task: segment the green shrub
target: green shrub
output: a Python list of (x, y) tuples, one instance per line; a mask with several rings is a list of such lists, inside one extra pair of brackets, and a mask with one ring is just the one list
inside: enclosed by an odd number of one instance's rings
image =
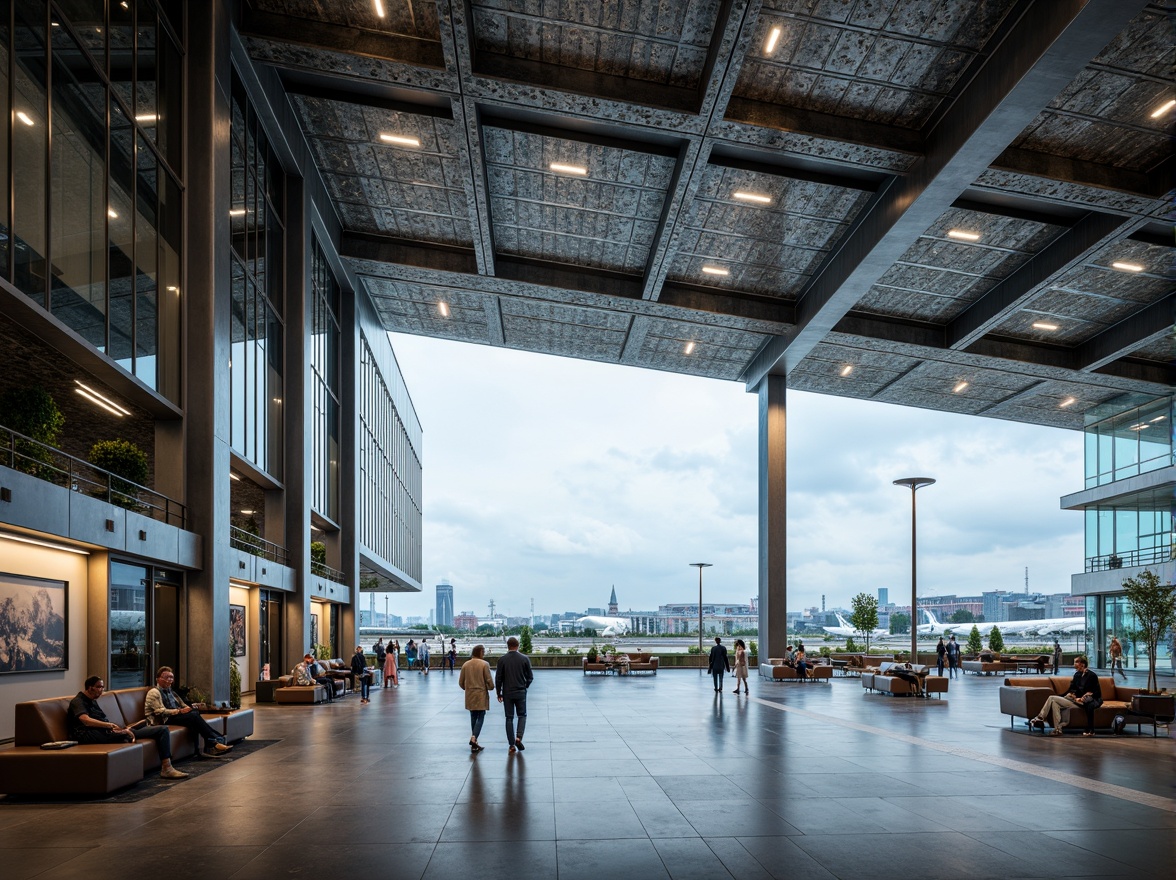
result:
[[(549, 646), (546, 650), (546, 654), (558, 654), (562, 653), (561, 649), (557, 646)], [(569, 649), (568, 653), (573, 653), (573, 650)]]
[(112, 493), (111, 502), (130, 509), (138, 507), (138, 486), (144, 485), (148, 478), (148, 461), (146, 453), (135, 444), (122, 439), (96, 442), (91, 448), (89, 454), (89, 461), (96, 466), (114, 475), (109, 482)]
[(856, 644), (851, 636), (847, 638), (845, 650), (848, 653), (857, 653), (860, 649)]
[(989, 646), (992, 651), (996, 653), (1002, 652), (1004, 648), (1003, 638), (998, 627), (994, 625), (989, 636)]
[(754, 640), (750, 640), (748, 647), (748, 651), (751, 656), (758, 656), (758, 642)]
[(241, 695), (242, 681), (240, 669), (238, 662), (235, 657), (230, 656), (229, 666), (230, 676), (230, 707), (238, 710), (241, 706)]
[(588, 662), (593, 663), (597, 661), (598, 656), (598, 652), (596, 646), (592, 645), (587, 651), (586, 655)]
[[(577, 647), (574, 647), (566, 649), (566, 654), (571, 655), (576, 655), (580, 653)], [(558, 652), (558, 648), (554, 649)]]
[(532, 631), (530, 626), (524, 625), (521, 630), (519, 638), (520, 644), (520, 652), (528, 655), (533, 653)]
[[(11, 389), (0, 396), (0, 424), (16, 432), (48, 446), (55, 446), (65, 421), (52, 396), (42, 388), (29, 388)], [(16, 460), (9, 463), (13, 468), (45, 480), (53, 480), (57, 473), (52, 467), (52, 453), (48, 449), (26, 440), (16, 439), (15, 444)]]
[[(312, 564), (326, 565), (326, 547), (325, 543), (317, 541), (313, 541), (310, 546)], [(419, 628), (426, 628), (422, 626)]]

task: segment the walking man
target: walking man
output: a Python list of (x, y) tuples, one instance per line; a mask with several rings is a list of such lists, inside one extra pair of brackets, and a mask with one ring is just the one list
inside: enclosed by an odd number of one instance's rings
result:
[(715, 636), (715, 646), (710, 650), (708, 660), (708, 669), (713, 678), (714, 690), (718, 693), (722, 692), (724, 673), (729, 672), (731, 668), (726, 648), (721, 643), (721, 637)]
[[(518, 651), (519, 640), (512, 635), (507, 642), (508, 652), (497, 663), (494, 682), (498, 701), (504, 704), (506, 732), (510, 753), (524, 750), (523, 737), (526, 724), (526, 701), (527, 691), (533, 680), (533, 674), (529, 658)], [(515, 726), (515, 717), (517, 713), (518, 719), (517, 732)]]
[(938, 641), (936, 648), (937, 660), (937, 675), (942, 678), (945, 662), (947, 648), (943, 638), (941, 636)]
[(422, 674), (427, 675), (429, 671), (430, 655), (429, 643), (426, 637), (420, 641), (418, 655)]
[(1057, 675), (1059, 674), (1063, 651), (1059, 641), (1056, 637), (1053, 644), (1052, 667), (1052, 674)]
[(1122, 661), (1122, 646), (1116, 636), (1112, 635), (1109, 646), (1109, 652), (1111, 659), (1111, 672), (1113, 680), (1116, 670), (1123, 678), (1126, 682), (1127, 677), (1124, 671)]
[(955, 635), (952, 634), (946, 647), (949, 667), (949, 677), (953, 679), (956, 675), (956, 671), (960, 665), (960, 648)]

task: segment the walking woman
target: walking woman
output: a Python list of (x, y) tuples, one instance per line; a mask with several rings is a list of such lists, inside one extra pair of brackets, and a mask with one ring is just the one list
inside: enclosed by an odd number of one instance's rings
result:
[(407, 663), (407, 668), (410, 673), (413, 669), (416, 661), (417, 650), (415, 642), (410, 638), (405, 647), (405, 652)]
[(1116, 636), (1112, 635), (1110, 641), (1109, 648), (1109, 652), (1111, 660), (1111, 676), (1113, 680), (1116, 670), (1123, 678), (1126, 682), (1127, 677), (1124, 671), (1122, 660), (1122, 646)]
[(495, 688), (489, 665), (484, 659), (484, 646), (479, 644), (473, 647), (471, 659), (464, 663), (460, 672), (458, 684), (465, 692), (465, 706), (470, 713), (472, 735), (470, 739), (471, 752), (475, 754), (483, 750), (477, 740), (483, 725), (485, 715), (489, 708), (489, 692)]
[(745, 694), (749, 694), (747, 682), (748, 676), (748, 666), (746, 649), (742, 639), (736, 639), (734, 643), (735, 652), (734, 675), (736, 686), (733, 692), (738, 694), (740, 682), (742, 681)]
[(938, 676), (942, 678), (945, 663), (945, 659), (947, 652), (946, 644), (941, 636), (938, 641), (936, 648)]
[(398, 673), (398, 668), (399, 646), (398, 642), (390, 643), (386, 652), (384, 666), (384, 689), (392, 685), (399, 686)]
[(373, 676), (366, 664), (366, 658), (362, 646), (357, 646), (351, 661), (351, 668), (353, 677), (360, 686), (361, 690), (361, 703), (365, 704), (370, 703), (370, 689)]

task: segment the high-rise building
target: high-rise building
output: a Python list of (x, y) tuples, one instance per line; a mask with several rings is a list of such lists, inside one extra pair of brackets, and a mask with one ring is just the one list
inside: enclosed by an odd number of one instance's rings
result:
[(435, 623), (440, 626), (454, 626), (454, 600), (453, 587), (446, 580), (436, 586), (436, 606)]
[(889, 604), (888, 593), (888, 588), (878, 588), (878, 606), (884, 606)]

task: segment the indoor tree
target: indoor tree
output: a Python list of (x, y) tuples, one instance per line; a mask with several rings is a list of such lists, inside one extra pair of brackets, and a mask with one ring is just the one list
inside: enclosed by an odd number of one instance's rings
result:
[(998, 627), (994, 624), (989, 636), (989, 648), (995, 653), (1000, 654), (1004, 649), (1004, 644), (1002, 635)]
[(1148, 658), (1148, 677), (1145, 691), (1152, 694), (1158, 691), (1156, 673), (1156, 655), (1159, 642), (1166, 632), (1176, 626), (1176, 588), (1172, 585), (1164, 585), (1156, 574), (1148, 568), (1135, 577), (1124, 578), (1123, 584), (1128, 604), (1135, 619), (1139, 640), (1143, 642)]
[(974, 656), (979, 654), (983, 647), (981, 635), (977, 626), (973, 625), (967, 641), (967, 647), (969, 654)]
[(877, 598), (866, 593), (860, 593), (852, 598), (850, 621), (856, 630), (860, 632), (865, 636), (867, 654), (869, 651), (870, 639), (871, 635), (878, 625)]

